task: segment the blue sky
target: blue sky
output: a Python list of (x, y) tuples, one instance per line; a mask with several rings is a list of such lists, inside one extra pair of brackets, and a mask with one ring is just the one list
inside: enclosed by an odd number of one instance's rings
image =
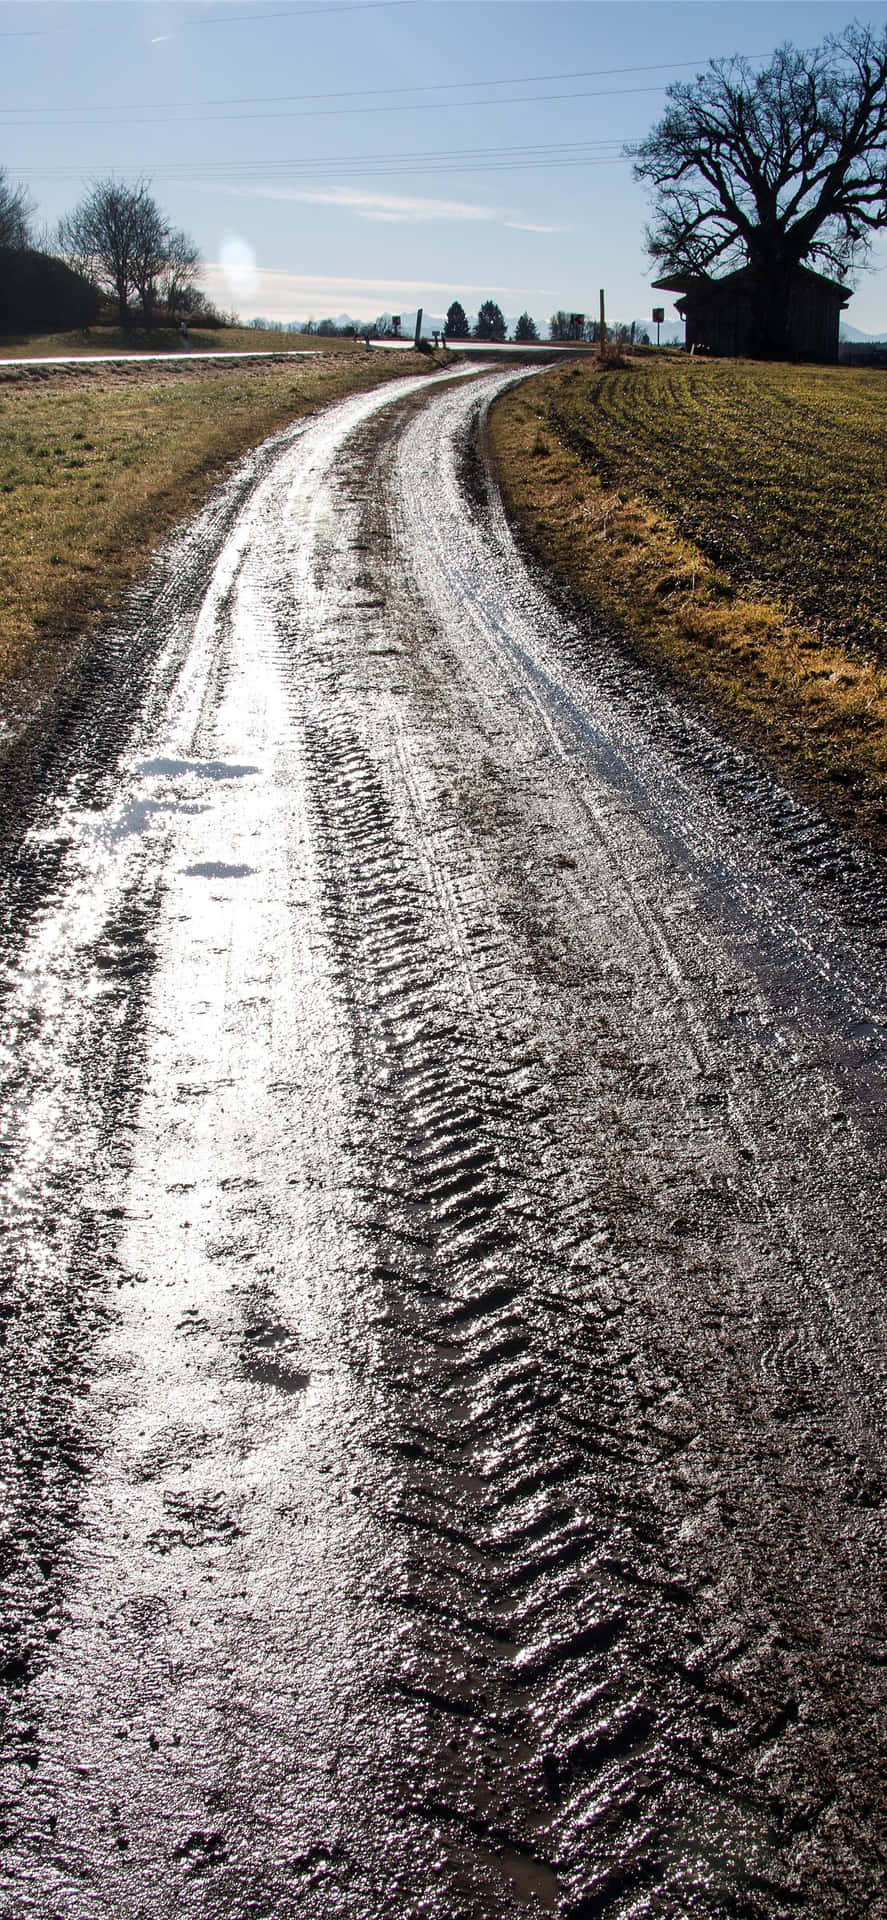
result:
[[(557, 307), (594, 312), (603, 285), (612, 318), (646, 317), (653, 301), (643, 243), (647, 201), (620, 152), (624, 142), (642, 137), (662, 111), (668, 81), (691, 77), (711, 57), (741, 52), (762, 62), (785, 39), (808, 47), (860, 17), (883, 30), (887, 6), (685, 0), (428, 0), (191, 0), (0, 1), (0, 164), (31, 187), (41, 220), (51, 227), (96, 177), (146, 175), (171, 219), (191, 232), (207, 263), (206, 284), (224, 307), (284, 319), (348, 312), (359, 318), (416, 307), (439, 314), (457, 297), (471, 313), (489, 295), (511, 316), (527, 308), (542, 322)], [(865, 331), (887, 330), (887, 239), (874, 251), (875, 272), (863, 274), (847, 318)]]

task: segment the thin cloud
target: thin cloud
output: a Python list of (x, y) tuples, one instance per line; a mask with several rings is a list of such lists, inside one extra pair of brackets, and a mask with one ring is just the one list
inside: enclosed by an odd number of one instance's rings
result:
[[(347, 312), (356, 318), (373, 318), (381, 312), (410, 308), (434, 299), (444, 305), (456, 298), (463, 300), (503, 297), (519, 306), (556, 297), (552, 289), (426, 281), (340, 277), (318, 274), (300, 274), (268, 268), (259, 270), (259, 287), (249, 307), (276, 319)], [(201, 280), (207, 293), (225, 308), (231, 298), (220, 263), (209, 263), (202, 269)]]
[(340, 207), (368, 220), (396, 224), (433, 221), (486, 222), (502, 219), (503, 209), (471, 203), (430, 197), (398, 195), (364, 188), (338, 187), (319, 189), (267, 186), (227, 189), (237, 196)]
[[(397, 279), (397, 280), (291, 273), (284, 269), (259, 269), (262, 284), (284, 284), (289, 288), (310, 291), (318, 289), (335, 290), (337, 298), (344, 289), (421, 296), (422, 292), (431, 293), (495, 293), (524, 298), (526, 289), (503, 285), (454, 283)], [(219, 263), (208, 263), (202, 270), (203, 275), (222, 273), (223, 269)], [(536, 293), (551, 296), (555, 289), (535, 289)]]
[(563, 234), (572, 231), (571, 227), (567, 225), (535, 223), (511, 220), (506, 220), (504, 224), (510, 229), (525, 232), (545, 234)]
[(239, 198), (252, 198), (338, 207), (369, 221), (390, 224), (417, 224), (426, 222), (499, 223), (512, 230), (544, 234), (564, 234), (573, 230), (568, 224), (525, 221), (513, 215), (513, 210), (506, 207), (459, 201), (427, 196), (403, 195), (362, 187), (338, 186), (326, 188), (303, 188), (295, 186), (270, 184), (255, 186), (223, 186), (219, 190)]

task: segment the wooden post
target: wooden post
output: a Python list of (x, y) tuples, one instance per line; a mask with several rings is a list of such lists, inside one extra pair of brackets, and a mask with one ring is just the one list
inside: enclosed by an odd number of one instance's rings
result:
[(605, 300), (605, 291), (602, 287), (600, 290), (600, 358), (603, 362), (606, 357), (606, 346), (607, 342), (606, 329)]
[(420, 343), (423, 314), (423, 308), (419, 307), (417, 312), (414, 341), (415, 348), (418, 348)]

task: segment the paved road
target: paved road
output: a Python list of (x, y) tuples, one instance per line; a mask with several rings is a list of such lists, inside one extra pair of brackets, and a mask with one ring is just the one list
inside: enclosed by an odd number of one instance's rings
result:
[(22, 763), (2, 879), (3, 1394), (7, 1501), (3, 1540), (3, 1920), (482, 1918), (885, 1914), (884, 1871), (884, 880), (590, 627), (556, 608), (515, 551), (482, 463), (482, 410), (513, 374), (408, 380), (350, 400), (268, 442), (161, 555), (116, 628), (102, 638), (47, 756)]

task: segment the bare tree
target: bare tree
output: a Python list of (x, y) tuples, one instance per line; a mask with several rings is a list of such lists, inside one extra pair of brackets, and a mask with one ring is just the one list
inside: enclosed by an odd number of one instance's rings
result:
[(166, 254), (160, 278), (160, 291), (170, 314), (180, 307), (192, 308), (196, 291), (191, 283), (200, 265), (199, 251), (186, 233), (181, 230), (171, 230), (167, 235)]
[(789, 284), (798, 267), (807, 262), (842, 277), (866, 260), (873, 232), (887, 225), (887, 31), (877, 37), (869, 27), (854, 25), (810, 52), (782, 46), (759, 74), (742, 58), (714, 61), (693, 81), (670, 85), (666, 114), (643, 143), (626, 150), (635, 161), (635, 174), (654, 188), (654, 217), (646, 239), (651, 255), (667, 272), (706, 276), (749, 264), (754, 270), (758, 350), (775, 355), (784, 349)]
[(134, 189), (111, 178), (97, 183), (83, 201), (58, 223), (58, 243), (60, 251), (77, 269), (116, 299), (121, 326), (128, 327), (130, 299), (136, 292), (135, 263), (139, 222), (145, 200), (149, 198), (147, 184), (140, 181)]
[(121, 326), (128, 327), (131, 299), (138, 297), (146, 327), (150, 330), (159, 298), (164, 292), (164, 276), (175, 277), (196, 268), (200, 256), (184, 234), (172, 230), (149, 191), (149, 183), (143, 180), (132, 187), (109, 178), (96, 184), (77, 208), (60, 222), (57, 239), (60, 251), (80, 271), (116, 299)]
[(132, 278), (141, 306), (143, 323), (147, 332), (151, 332), (159, 296), (159, 281), (166, 264), (171, 231), (167, 222), (150, 195), (144, 194), (136, 217), (132, 257)]
[(13, 186), (4, 169), (0, 167), (0, 247), (21, 250), (28, 248), (32, 243), (31, 221), (35, 209), (33, 201), (25, 188)]

